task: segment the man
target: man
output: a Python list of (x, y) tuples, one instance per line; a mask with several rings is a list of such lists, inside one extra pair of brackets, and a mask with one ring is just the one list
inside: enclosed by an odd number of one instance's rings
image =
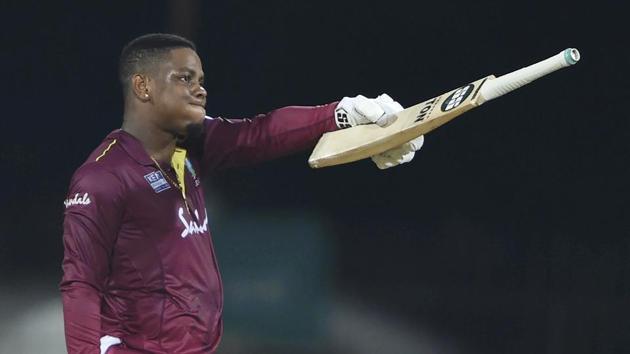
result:
[[(368, 123), (387, 124), (400, 105), (384, 94), (372, 100), (361, 96), (343, 98), (341, 102), (312, 107), (285, 107), (251, 119), (233, 120), (206, 117), (205, 104), (204, 73), (193, 43), (176, 35), (150, 34), (132, 40), (122, 51), (120, 61), (120, 77), (124, 93), (124, 114), (122, 128), (109, 134), (74, 174), (65, 203), (63, 278), (61, 282), (67, 348), (69, 353), (212, 353), (217, 347), (222, 331), (222, 286), (210, 235), (201, 178), (206, 171), (260, 162), (313, 147), (322, 134), (339, 128)], [(374, 158), (381, 169), (409, 161), (423, 142), (419, 139)], [(347, 111), (347, 115), (335, 114), (335, 109)]]

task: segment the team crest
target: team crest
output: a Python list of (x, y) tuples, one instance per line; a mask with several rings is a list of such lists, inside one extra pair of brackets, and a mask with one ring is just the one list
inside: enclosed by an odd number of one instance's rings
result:
[(144, 176), (145, 180), (149, 183), (156, 193), (159, 193), (165, 190), (167, 190), (171, 188), (169, 184), (164, 177), (161, 172), (162, 171), (154, 171)]
[(190, 173), (195, 183), (196, 188), (197, 187), (200, 185), (200, 181), (196, 173), (192, 164), (189, 159), (186, 159), (185, 162), (186, 167)]

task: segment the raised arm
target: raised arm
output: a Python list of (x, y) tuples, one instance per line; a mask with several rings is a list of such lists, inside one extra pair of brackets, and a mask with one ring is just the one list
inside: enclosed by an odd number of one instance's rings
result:
[(277, 109), (266, 114), (258, 115), (250, 119), (239, 119), (207, 118), (205, 122), (202, 158), (203, 169), (222, 169), (236, 166), (249, 165), (299, 152), (313, 147), (323, 133), (337, 129), (334, 118), (335, 103), (319, 106), (291, 106)]
[(60, 286), (62, 294), (66, 343), (69, 354), (85, 353), (96, 354), (100, 353), (101, 323), (101, 299), (109, 272), (109, 258), (112, 253), (122, 215), (122, 200), (121, 185), (117, 178), (109, 173), (88, 167), (78, 171), (73, 178), (65, 204), (65, 212), (63, 238), (64, 250), (63, 267), (63, 276)]
[[(403, 109), (400, 104), (384, 93), (373, 100), (360, 95), (355, 97), (345, 97), (339, 102), (314, 107), (294, 106), (282, 108), (248, 119), (207, 118), (204, 123), (204, 130), (202, 146), (190, 152), (201, 154), (202, 170), (220, 169), (257, 163), (291, 154), (314, 147), (317, 141), (324, 133), (357, 125), (374, 123), (380, 126), (386, 126), (395, 119), (395, 113)], [(415, 152), (422, 146), (424, 139), (421, 137), (371, 158), (380, 169), (392, 167), (412, 160)]]

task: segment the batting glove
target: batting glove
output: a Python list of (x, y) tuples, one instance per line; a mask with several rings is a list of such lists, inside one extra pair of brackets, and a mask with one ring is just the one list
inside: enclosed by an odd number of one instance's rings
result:
[[(340, 101), (335, 110), (335, 118), (337, 126), (342, 129), (364, 124), (369, 124), (374, 123), (382, 127), (387, 125), (395, 120), (395, 116), (387, 112), (389, 103), (385, 103), (387, 99), (382, 99), (383, 103), (379, 102), (378, 98), (376, 99), (369, 99), (362, 95), (354, 97), (345, 97)], [(394, 102), (387, 94), (378, 97), (385, 96)]]
[(424, 142), (424, 138), (422, 135), (398, 147), (373, 156), (371, 157), (372, 161), (376, 164), (379, 169), (385, 169), (409, 162), (415, 157), (415, 151), (418, 151), (422, 146)]
[[(414, 158), (415, 154), (422, 146), (424, 142), (424, 136), (420, 136), (398, 147), (373, 156), (371, 157), (372, 161), (376, 164), (379, 169), (385, 169), (409, 162)], [(403, 107), (396, 101), (386, 94), (382, 94), (375, 99), (387, 115), (392, 115), (403, 110)]]

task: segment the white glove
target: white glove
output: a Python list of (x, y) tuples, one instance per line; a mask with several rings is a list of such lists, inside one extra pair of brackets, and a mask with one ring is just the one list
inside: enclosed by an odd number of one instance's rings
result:
[(387, 115), (391, 115), (399, 112), (405, 109), (398, 102), (393, 100), (388, 94), (384, 93), (379, 95), (375, 100), (378, 105), (384, 110)]
[[(376, 164), (379, 169), (385, 169), (409, 162), (414, 158), (415, 154), (422, 146), (424, 142), (424, 136), (420, 136), (396, 148), (391, 149), (380, 154), (375, 155), (371, 157), (373, 162)], [(396, 101), (386, 94), (382, 94), (376, 98), (377, 102), (389, 116), (404, 110), (403, 107)]]
[(388, 95), (384, 94), (375, 99), (369, 99), (362, 95), (354, 97), (345, 97), (340, 101), (335, 110), (335, 120), (338, 127), (342, 129), (364, 124), (369, 124), (374, 123), (382, 127), (387, 125), (394, 121), (396, 117), (391, 114), (398, 110), (391, 106), (395, 102)]
[(371, 157), (372, 161), (376, 164), (379, 169), (385, 169), (405, 163), (409, 162), (413, 159), (415, 152), (421, 148), (424, 142), (424, 137), (422, 135), (396, 148), (391, 149)]
[[(338, 127), (343, 129), (358, 125), (374, 123), (382, 127), (392, 123), (396, 118), (396, 114), (404, 109), (399, 103), (386, 94), (382, 94), (373, 100), (361, 95), (354, 97), (344, 97), (340, 102), (335, 110), (335, 118)], [(420, 136), (396, 148), (392, 149), (371, 157), (373, 161), (379, 169), (385, 169), (405, 163), (409, 162), (413, 159), (415, 152), (421, 148), (424, 141), (424, 137)]]

